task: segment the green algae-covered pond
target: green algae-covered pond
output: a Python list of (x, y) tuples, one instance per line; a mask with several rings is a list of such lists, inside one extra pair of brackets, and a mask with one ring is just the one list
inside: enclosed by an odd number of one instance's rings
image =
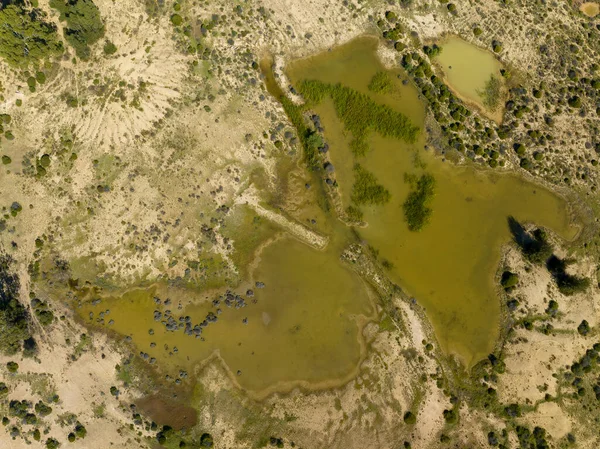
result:
[(453, 91), (466, 100), (473, 103), (497, 121), (502, 119), (502, 109), (499, 103), (503, 84), (500, 72), (502, 65), (491, 52), (485, 50), (475, 46), (455, 36), (450, 36), (438, 43), (442, 50), (434, 60), (443, 72), (445, 81)]
[[(369, 150), (365, 157), (355, 156), (348, 145), (352, 137), (339, 118), (331, 100), (326, 98), (314, 107), (321, 118), (344, 204), (349, 205), (354, 177), (353, 165), (358, 162), (375, 176), (391, 195), (390, 201), (384, 205), (362, 207), (367, 227), (357, 229), (361, 237), (379, 252), (380, 259), (388, 261), (389, 276), (425, 307), (444, 349), (458, 355), (468, 365), (487, 355), (491, 351), (498, 334), (500, 307), (493, 280), (500, 261), (501, 247), (510, 237), (507, 221), (509, 216), (553, 229), (564, 237), (572, 236), (565, 203), (561, 198), (542, 188), (513, 175), (454, 166), (435, 157), (424, 149), (424, 136), (412, 144), (370, 133)], [(425, 109), (412, 86), (400, 82), (406, 75), (398, 71), (390, 72), (393, 77), (392, 88), (385, 93), (374, 93), (367, 87), (377, 72), (384, 70), (376, 55), (377, 40), (362, 37), (331, 52), (292, 63), (287, 73), (296, 86), (303, 80), (317, 80), (327, 83), (341, 83), (365, 94), (375, 101), (386, 104), (403, 113), (422, 129)], [(420, 232), (409, 231), (403, 215), (402, 204), (408, 195), (410, 186), (404, 181), (404, 174), (419, 174), (424, 172), (432, 174), (436, 182), (435, 196), (431, 204), (433, 214), (429, 224)]]
[[(239, 287), (228, 306), (225, 293), (216, 305), (212, 301), (219, 296), (215, 292), (203, 293), (161, 286), (131, 291), (119, 297), (105, 298), (98, 304), (87, 303), (78, 311), (88, 322), (98, 324), (98, 318), (104, 327), (130, 337), (144, 359), (159, 366), (172, 375), (180, 370), (190, 371), (214, 357), (220, 358), (240, 386), (259, 398), (274, 390), (287, 390), (295, 385), (309, 388), (333, 386), (352, 378), (365, 351), (359, 332), (367, 318), (373, 315), (370, 293), (360, 278), (339, 261), (341, 246), (332, 242), (326, 251), (319, 251), (293, 238), (284, 236), (262, 246), (251, 271), (253, 279), (265, 285), (258, 289), (253, 282)], [(204, 321), (209, 313), (218, 319), (203, 327), (200, 335), (188, 335), (183, 331), (188, 316), (191, 328)], [(177, 330), (167, 330), (168, 317), (173, 317)], [(235, 307), (240, 298), (247, 304), (242, 307)], [(101, 318), (99, 313), (108, 309), (111, 313)], [(251, 295), (246, 294), (248, 289), (254, 290)]]

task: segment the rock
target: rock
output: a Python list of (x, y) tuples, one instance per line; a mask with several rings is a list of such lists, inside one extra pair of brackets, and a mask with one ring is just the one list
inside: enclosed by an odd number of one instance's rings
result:
[(256, 288), (264, 288), (265, 286), (266, 285), (262, 282), (257, 281), (255, 284)]
[(254, 294), (253, 290), (249, 289), (246, 292), (246, 296), (249, 297), (253, 297), (254, 295)]
[(334, 166), (330, 162), (326, 162), (323, 167), (324, 167), (325, 171), (329, 173), (333, 173), (335, 170)]
[(329, 178), (328, 177), (325, 181), (327, 185), (331, 185), (329, 186), (333, 185), (333, 181)]

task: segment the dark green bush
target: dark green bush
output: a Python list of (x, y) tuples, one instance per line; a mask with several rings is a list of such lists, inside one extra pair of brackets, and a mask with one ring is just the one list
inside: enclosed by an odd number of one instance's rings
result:
[(501, 284), (504, 289), (508, 289), (512, 287), (516, 286), (519, 280), (519, 276), (515, 273), (513, 273), (509, 271), (505, 271), (502, 275), (501, 280)]
[(404, 415), (403, 419), (406, 424), (413, 425), (416, 423), (416, 417), (411, 411), (407, 411)]
[(0, 9), (0, 53), (0, 57), (4, 58), (7, 63), (14, 67), (26, 67), (30, 65), (38, 65), (43, 59), (57, 57), (64, 52), (63, 44), (58, 38), (56, 27), (52, 22), (46, 20), (46, 15), (40, 8), (28, 9), (21, 5), (8, 5)]
[(116, 53), (117, 52), (117, 48), (115, 44), (108, 40), (106, 40), (104, 45), (103, 50), (106, 55), (112, 55)]
[(65, 38), (70, 45), (75, 49), (77, 56), (83, 60), (88, 60), (91, 54), (90, 46), (95, 43), (104, 36), (105, 28), (101, 18), (99, 10), (92, 0), (50, 0), (50, 6), (60, 12), (60, 21), (66, 21), (66, 25), (63, 29)]

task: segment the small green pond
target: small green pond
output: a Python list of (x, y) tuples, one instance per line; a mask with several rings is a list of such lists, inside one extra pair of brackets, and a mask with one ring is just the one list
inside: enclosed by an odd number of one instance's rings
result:
[(502, 77), (500, 73), (502, 66), (492, 53), (475, 46), (455, 36), (451, 36), (438, 43), (442, 50), (434, 60), (443, 71), (445, 80), (451, 89), (460, 96), (474, 103), (485, 110), (491, 113), (500, 111), (500, 90), (503, 86)]
[[(359, 235), (378, 252), (380, 259), (389, 262), (389, 276), (425, 307), (444, 349), (458, 355), (468, 365), (487, 355), (491, 350), (498, 334), (500, 307), (493, 280), (500, 261), (501, 247), (510, 237), (506, 219), (511, 215), (522, 221), (531, 221), (550, 228), (565, 237), (573, 237), (574, 229), (570, 228), (565, 204), (561, 198), (538, 186), (527, 182), (517, 176), (454, 166), (435, 157), (425, 149), (423, 132), (417, 142), (412, 144), (370, 133), (368, 140), (370, 150), (365, 157), (356, 157), (348, 147), (352, 137), (338, 117), (333, 102), (326, 98), (314, 108), (321, 118), (343, 201), (349, 205), (354, 177), (353, 165), (357, 162), (376, 176), (378, 182), (390, 192), (392, 199), (385, 205), (361, 207), (368, 226), (358, 229)], [(386, 104), (403, 113), (422, 129), (424, 118), (424, 107), (420, 102), (414, 88), (401, 82), (407, 76), (399, 70), (389, 71), (393, 86), (384, 93), (373, 93), (367, 87), (376, 73), (384, 70), (376, 55), (377, 39), (360, 38), (333, 51), (295, 62), (289, 66), (288, 75), (296, 86), (303, 80), (318, 80), (329, 83), (341, 83), (365, 94), (377, 102)], [(420, 232), (408, 231), (402, 207), (411, 187), (404, 181), (405, 173), (420, 174), (425, 172), (432, 174), (436, 181), (436, 194), (432, 202), (433, 213), (430, 223)]]

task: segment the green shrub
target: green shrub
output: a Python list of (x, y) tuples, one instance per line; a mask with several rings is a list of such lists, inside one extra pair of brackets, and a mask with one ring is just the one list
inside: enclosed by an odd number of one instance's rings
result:
[(449, 410), (447, 409), (443, 411), (443, 416), (447, 424), (453, 424), (457, 422), (458, 420), (458, 415), (455, 410), (454, 408)]
[(66, 21), (66, 25), (63, 29), (64, 36), (67, 41), (75, 50), (78, 57), (83, 60), (88, 60), (91, 54), (90, 46), (95, 43), (104, 36), (105, 28), (101, 18), (99, 10), (92, 0), (50, 0), (50, 6), (60, 12), (60, 21)]
[(28, 9), (21, 5), (8, 5), (0, 9), (0, 56), (10, 65), (14, 67), (26, 67), (30, 65), (36, 65), (46, 58), (51, 58), (61, 55), (64, 51), (62, 43), (58, 38), (56, 27), (53, 23), (45, 21), (46, 15), (41, 9)]
[(116, 53), (117, 52), (117, 48), (115, 44), (108, 40), (106, 40), (103, 49), (105, 55), (112, 55)]
[(390, 199), (391, 195), (387, 189), (378, 183), (375, 175), (368, 171), (359, 164), (355, 164), (354, 169), (354, 183), (352, 189), (351, 198), (354, 203), (358, 205), (381, 205), (387, 203)]
[(43, 417), (47, 416), (52, 413), (53, 408), (45, 404), (41, 401), (38, 401), (35, 405), (35, 409), (36, 413)]
[(578, 325), (577, 330), (580, 335), (584, 336), (588, 335), (591, 329), (588, 322), (585, 320), (584, 320)]
[(580, 108), (582, 104), (581, 101), (581, 100), (578, 96), (574, 96), (568, 99), (568, 105), (572, 108)]
[(429, 174), (422, 174), (419, 178), (407, 174), (404, 179), (411, 185), (412, 189), (402, 206), (407, 224), (410, 231), (419, 231), (428, 223), (433, 212), (433, 210), (428, 206), (433, 198), (435, 191), (435, 180), (433, 176)]
[(213, 447), (214, 442), (213, 441), (213, 437), (208, 433), (204, 433), (201, 435), (200, 442), (200, 446), (203, 447), (209, 448)]
[(519, 279), (518, 275), (509, 271), (505, 271), (502, 275), (501, 280), (501, 284), (504, 289), (508, 289), (514, 287), (518, 283)]
[(78, 438), (83, 439), (87, 435), (87, 431), (86, 428), (80, 423), (78, 421), (75, 427), (75, 434), (77, 437)]
[(16, 362), (12, 361), (9, 361), (7, 364), (7, 368), (9, 372), (14, 373), (18, 372), (19, 366)]
[(48, 438), (45, 444), (47, 449), (57, 449), (60, 445), (60, 444), (56, 439), (52, 438)]
[(416, 417), (411, 411), (407, 411), (404, 415), (403, 419), (406, 424), (413, 425), (416, 423)]
[(170, 19), (173, 25), (176, 26), (180, 26), (183, 22), (183, 21), (182, 17), (178, 14), (173, 14)]

